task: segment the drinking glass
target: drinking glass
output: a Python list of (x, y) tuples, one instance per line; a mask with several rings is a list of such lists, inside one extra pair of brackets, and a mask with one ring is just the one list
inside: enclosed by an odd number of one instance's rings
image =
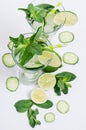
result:
[[(43, 66), (35, 69), (31, 68), (33, 69), (29, 68), (31, 69), (28, 69), (22, 66), (18, 63), (18, 59), (14, 54), (15, 47), (13, 45), (12, 50), (12, 55), (15, 62), (18, 67), (19, 71), (19, 80), (25, 85), (27, 85), (32, 82), (36, 82), (36, 81), (38, 78), (43, 72), (42, 70), (48, 65), (49, 61), (47, 61), (46, 65)], [(51, 45), (50, 41), (48, 40), (47, 39), (44, 35), (41, 35), (40, 39), (48, 45), (46, 46)], [(33, 35), (33, 32), (29, 33), (25, 33), (24, 36), (28, 38), (29, 37)]]
[[(30, 18), (27, 18), (27, 21), (31, 27), (33, 31), (35, 31), (41, 26), (45, 27), (44, 28), (43, 32), (49, 37), (51, 38), (62, 26), (63, 28), (63, 26), (65, 22), (65, 21), (60, 25), (55, 25), (52, 21), (52, 20), (54, 16), (49, 16), (51, 17), (48, 24), (46, 24), (46, 19), (45, 21), (44, 19), (45, 23), (43, 22), (39, 22), (34, 20)], [(38, 6), (44, 4), (48, 4), (49, 6), (53, 6), (53, 8), (56, 7), (57, 3), (57, 1), (53, 0), (46, 0), (44, 3), (44, 0), (32, 0), (31, 2), (34, 6)], [(64, 10), (63, 5), (62, 7), (58, 7), (59, 10)], [(48, 10), (48, 8), (45, 9)]]

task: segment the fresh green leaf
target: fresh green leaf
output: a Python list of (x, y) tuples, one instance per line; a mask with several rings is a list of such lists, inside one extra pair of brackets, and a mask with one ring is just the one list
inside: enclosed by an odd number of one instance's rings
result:
[(38, 7), (33, 5), (34, 4), (30, 4), (28, 5), (28, 9), (30, 12), (30, 17), (34, 20), (40, 22), (42, 22), (44, 18), (47, 14), (47, 11), (45, 9), (41, 8)]
[(24, 45), (20, 44), (22, 45), (20, 45), (16, 48), (15, 48), (14, 52), (14, 56), (18, 56), (16, 55), (18, 54), (24, 49)]
[(61, 95), (61, 92), (60, 87), (59, 89), (57, 82), (54, 88), (54, 92), (59, 96)]
[(26, 112), (33, 104), (32, 100), (21, 100), (17, 102), (16, 102), (14, 106), (15, 106), (16, 110), (19, 112)]
[(43, 29), (41, 28), (43, 27), (39, 27), (36, 32), (36, 33), (33, 34), (30, 38), (30, 43), (36, 42), (35, 43), (37, 42), (37, 44), (42, 34)]
[(38, 120), (34, 121), (36, 122), (36, 125), (40, 125), (42, 123)]
[(33, 56), (33, 55), (35, 55), (28, 51), (28, 48), (27, 48), (24, 49), (26, 50), (22, 50), (19, 56), (19, 64), (22, 65), (26, 64)]
[(30, 126), (33, 128), (36, 126), (34, 125), (40, 125), (41, 123), (38, 119), (37, 121), (37, 116), (39, 113), (38, 109), (36, 109), (34, 110), (30, 108), (27, 112), (27, 116), (29, 121)]
[(58, 79), (60, 78), (65, 82), (69, 82), (75, 79), (76, 77), (76, 75), (70, 72), (64, 72), (56, 74), (56, 78)]
[(37, 6), (37, 7), (42, 8), (47, 10), (48, 12), (54, 8), (54, 6), (49, 4), (40, 4), (38, 5)]
[(35, 104), (36, 106), (46, 109), (50, 108), (54, 105), (53, 104), (50, 100), (47, 100), (45, 103), (41, 104)]
[(30, 11), (28, 9), (22, 8), (18, 8), (18, 10), (24, 11), (26, 15), (26, 18), (29, 18), (30, 16)]
[(41, 46), (37, 43), (32, 43), (30, 47), (29, 46), (29, 51), (33, 54), (41, 55), (42, 54), (42, 50)]
[(21, 33), (18, 39), (19, 42), (23, 43), (24, 35), (22, 34)]
[(71, 88), (72, 86), (70, 83), (66, 82), (65, 83), (68, 88)]
[(29, 120), (29, 123), (32, 128), (36, 127), (35, 126), (35, 121), (32, 115)]
[(65, 83), (64, 85), (64, 89), (62, 89), (62, 91), (64, 94), (68, 94), (68, 87)]
[(12, 43), (13, 41), (13, 44), (17, 44), (18, 46), (18, 38), (14, 38), (10, 36), (9, 38)]
[(19, 10), (21, 10), (25, 12), (26, 16), (26, 18), (30, 18), (35, 21), (42, 22), (43, 22), (44, 19), (47, 14), (47, 9), (41, 8), (37, 6), (35, 6), (31, 3), (29, 4), (27, 9), (23, 8), (19, 8)]
[(59, 79), (57, 83), (58, 87), (62, 90), (63, 90), (65, 86), (64, 87), (64, 83), (62, 79)]

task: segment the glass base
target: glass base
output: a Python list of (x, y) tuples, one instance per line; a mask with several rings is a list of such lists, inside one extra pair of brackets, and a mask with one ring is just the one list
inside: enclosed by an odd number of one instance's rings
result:
[(19, 73), (19, 79), (22, 84), (27, 85), (31, 83), (32, 82), (36, 82), (40, 75), (43, 73), (42, 70), (34, 71), (30, 71), (20, 70)]

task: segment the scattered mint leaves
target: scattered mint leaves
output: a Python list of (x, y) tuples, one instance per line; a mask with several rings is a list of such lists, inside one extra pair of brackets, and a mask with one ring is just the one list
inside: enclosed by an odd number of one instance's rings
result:
[(71, 84), (69, 82), (73, 81), (76, 77), (76, 75), (70, 72), (62, 72), (55, 75), (57, 82), (56, 80), (56, 84), (54, 88), (55, 93), (59, 96), (60, 96), (63, 91), (63, 94), (68, 94), (68, 91), (71, 86)]
[(39, 113), (38, 109), (33, 110), (32, 107), (34, 105), (41, 108), (48, 109), (52, 107), (53, 105), (53, 103), (49, 100), (48, 99), (45, 103), (41, 104), (35, 104), (32, 100), (28, 99), (26, 100), (20, 100), (15, 103), (14, 106), (16, 109), (16, 111), (22, 113), (27, 112), (27, 115), (30, 126), (33, 128), (37, 125), (40, 125), (41, 123), (37, 118), (37, 116)]

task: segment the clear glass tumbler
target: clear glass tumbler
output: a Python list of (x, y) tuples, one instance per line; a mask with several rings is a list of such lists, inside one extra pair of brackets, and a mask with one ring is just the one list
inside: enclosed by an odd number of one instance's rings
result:
[[(46, 10), (45, 13), (47, 11), (49, 15), (45, 16), (44, 18), (44, 22), (39, 22), (35, 20), (32, 19), (34, 18), (28, 18), (27, 16), (27, 21), (31, 27), (33, 31), (34, 30), (35, 31), (41, 26), (45, 27), (44, 28), (44, 30), (43, 30), (45, 34), (46, 32), (46, 36), (47, 34), (49, 38), (53, 36), (61, 27), (63, 27), (65, 21), (60, 25), (55, 25), (53, 21), (54, 15), (59, 12), (60, 9), (60, 11), (64, 10), (63, 5), (61, 8), (57, 7), (56, 7), (57, 3), (57, 1), (55, 0), (45, 0), (47, 1), (41, 0), (32, 0), (31, 3), (32, 4), (35, 6), (39, 8), (39, 6), (41, 10), (42, 9)], [(50, 10), (54, 9), (57, 8), (58, 11), (54, 12), (56, 13), (49, 14), (50, 12)]]
[[(44, 67), (45, 68), (49, 62), (48, 60), (45, 66), (42, 66), (38, 68), (34, 69), (32, 68), (28, 69), (22, 66), (18, 63), (18, 57), (17, 59), (14, 55), (14, 51), (15, 49), (13, 45), (12, 51), (12, 55), (15, 62), (18, 67), (19, 71), (19, 79), (21, 82), (22, 83), (25, 85), (27, 85), (32, 82), (37, 82), (35, 81), (39, 78), (38, 77), (44, 72), (42, 71)], [(42, 41), (43, 39), (43, 43), (44, 42), (48, 45), (46, 46), (50, 45), (51, 45), (51, 44), (43, 34), (40, 38)], [(29, 37), (34, 34), (32, 33), (27, 33), (23, 35), (26, 35), (24, 36), (28, 38)], [(34, 64), (33, 62), (32, 64)]]

